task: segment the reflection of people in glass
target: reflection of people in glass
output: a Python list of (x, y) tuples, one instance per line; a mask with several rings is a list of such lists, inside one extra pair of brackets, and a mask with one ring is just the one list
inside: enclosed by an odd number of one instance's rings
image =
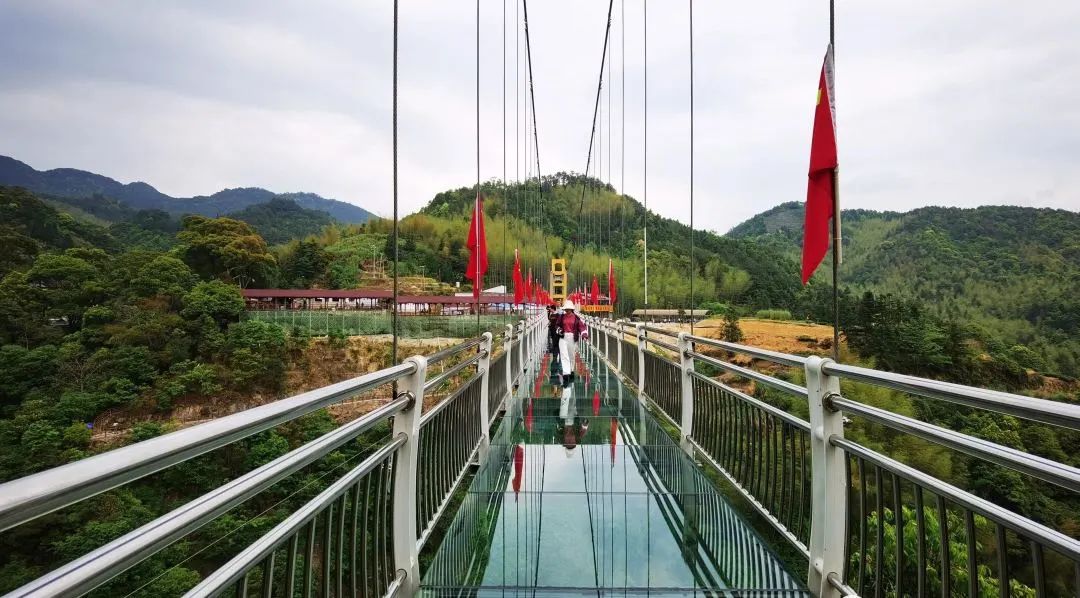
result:
[(559, 424), (561, 429), (557, 431), (557, 437), (561, 439), (564, 448), (568, 457), (572, 457), (574, 449), (583, 441), (588, 431), (589, 422), (587, 418), (578, 418), (576, 401), (573, 396), (573, 384), (568, 381), (563, 388), (560, 399)]
[(514, 446), (512, 458), (513, 462), (514, 474), (512, 480), (512, 485), (515, 495), (515, 501), (520, 491), (523, 475), (523, 469), (525, 453), (523, 445), (518, 444)]
[(562, 316), (558, 318), (561, 335), (559, 343), (559, 352), (561, 372), (564, 381), (568, 378), (572, 381), (574, 377), (574, 372), (577, 354), (577, 344), (579, 340), (588, 338), (588, 329), (584, 322), (576, 313), (576, 305), (568, 300), (564, 303)]

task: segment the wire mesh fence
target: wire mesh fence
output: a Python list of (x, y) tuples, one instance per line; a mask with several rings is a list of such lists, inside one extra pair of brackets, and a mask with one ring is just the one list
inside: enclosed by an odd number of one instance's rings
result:
[[(245, 313), (247, 319), (279, 325), (296, 336), (359, 336), (391, 334), (393, 329), (391, 313), (385, 311), (283, 310), (254, 310)], [(462, 338), (473, 337), (488, 331), (498, 334), (504, 330), (505, 325), (516, 321), (517, 316), (503, 314), (481, 315), (478, 322), (476, 315), (463, 314), (459, 315), (402, 315), (398, 320), (398, 334), (404, 338)]]

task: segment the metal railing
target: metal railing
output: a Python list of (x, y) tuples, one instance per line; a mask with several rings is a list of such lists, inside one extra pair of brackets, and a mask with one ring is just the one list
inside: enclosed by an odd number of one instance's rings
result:
[[(815, 356), (803, 357), (637, 324), (637, 345), (623, 340), (628, 323), (587, 319), (597, 336), (610, 337), (594, 344), (614, 343), (623, 352), (599, 352), (638, 389), (640, 398), (680, 428), (682, 448), (721, 473), (808, 563), (807, 586), (817, 596), (984, 595), (1080, 596), (1080, 541), (844, 437), (845, 416), (856, 417), (1077, 493), (1080, 488), (1080, 469), (859, 402), (857, 389), (846, 396), (839, 391), (842, 379), (1075, 430), (1080, 429), (1080, 406), (835, 363)], [(785, 393), (807, 407), (809, 422), (694, 370), (699, 363)], [(739, 354), (749, 358), (803, 371), (806, 387), (727, 361), (716, 355)]]
[[(209, 492), (11, 592), (8, 596), (80, 595), (90, 591), (178, 541), (303, 468), (314, 463), (381, 424), (392, 421), (391, 433), (354, 467), (248, 547), (203, 579), (188, 596), (245, 595), (256, 590), (259, 595), (413, 595), (419, 587), (419, 551), (467, 469), (485, 458), (491, 417), (521, 376), (521, 369), (506, 366), (528, 362), (535, 353), (539, 318), (533, 317), (506, 333), (503, 356), (494, 362), (490, 359), (494, 341), (491, 332), (431, 355), (410, 357), (402, 364), (154, 438), (0, 485), (0, 530), (8, 529), (352, 397), (395, 383), (400, 393), (389, 402)], [(446, 398), (423, 412), (424, 393), (455, 382), (459, 376), (468, 376)], [(458, 362), (429, 379), (427, 364), (460, 358)]]

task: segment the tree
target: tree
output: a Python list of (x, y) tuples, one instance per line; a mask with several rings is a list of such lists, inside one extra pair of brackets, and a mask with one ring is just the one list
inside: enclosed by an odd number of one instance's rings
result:
[(729, 309), (724, 315), (722, 332), (722, 336), (725, 341), (738, 343), (742, 341), (744, 337), (738, 322), (738, 317), (735, 315), (734, 310)]
[(282, 259), (281, 270), (282, 282), (295, 288), (307, 288), (315, 281), (325, 276), (328, 263), (328, 256), (316, 240), (298, 242), (292, 250)]
[(230, 325), (226, 338), (226, 345), (228, 353), (228, 375), (236, 387), (244, 387), (254, 383), (269, 389), (279, 389), (284, 377), (286, 350), (286, 338), (282, 328), (265, 322), (250, 320)]
[(174, 301), (179, 301), (182, 296), (191, 289), (198, 279), (190, 268), (181, 260), (171, 256), (162, 255), (153, 259), (140, 270), (135, 279), (131, 281), (131, 285), (137, 293), (144, 297), (161, 296), (167, 297)]
[(244, 300), (237, 287), (217, 280), (198, 284), (191, 291), (184, 295), (182, 301), (183, 307), (181, 314), (189, 320), (196, 320), (203, 316), (209, 317), (223, 328), (230, 322), (236, 321), (244, 309)]
[(246, 223), (229, 218), (215, 218), (193, 215), (184, 218), (182, 222), (183, 230), (176, 235), (182, 244), (180, 251), (184, 261), (197, 273), (206, 278), (216, 278), (245, 287), (252, 284), (265, 285), (272, 281), (276, 273), (276, 260), (268, 250), (266, 242)]
[(63, 254), (43, 254), (38, 257), (27, 274), (27, 284), (40, 288), (47, 315), (58, 318), (64, 318), (69, 329), (78, 329), (83, 311), (99, 299), (103, 290), (98, 270), (89, 262), (79, 257)]

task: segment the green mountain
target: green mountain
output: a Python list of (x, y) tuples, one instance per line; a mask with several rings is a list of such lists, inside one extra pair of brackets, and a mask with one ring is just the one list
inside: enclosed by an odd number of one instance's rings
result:
[(269, 244), (281, 244), (293, 239), (299, 239), (318, 232), (325, 226), (336, 221), (325, 212), (303, 208), (291, 199), (276, 197), (267, 202), (253, 205), (228, 215), (231, 218), (250, 223)]
[[(497, 181), (484, 184), (481, 191), (485, 199), (489, 253), (497, 282), (508, 276), (514, 248), (546, 247), (546, 251), (535, 257), (526, 252), (523, 259), (537, 272), (548, 271), (547, 255), (567, 258), (571, 286), (589, 285), (594, 274), (604, 287), (609, 257), (615, 259), (621, 309), (628, 311), (644, 305), (644, 226), (648, 221), (649, 305), (657, 307), (687, 307), (691, 302), (690, 251), (691, 229), (683, 223), (646, 211), (643, 205), (632, 197), (621, 195), (604, 183), (575, 174), (561, 172), (543, 178), (542, 190), (535, 183), (503, 185)], [(755, 309), (794, 305), (800, 287), (797, 261), (785, 251), (753, 240), (721, 236), (708, 231), (694, 231), (694, 304), (709, 301), (732, 302)], [(422, 217), (460, 223), (460, 228), (445, 238), (426, 239), (437, 243), (433, 253), (455, 255), (454, 239), (463, 246), (475, 192), (471, 186), (437, 194), (419, 214), (406, 219)], [(508, 222), (510, 239), (502, 245), (502, 221)], [(422, 232), (402, 234), (421, 243)], [(454, 229), (452, 224), (442, 224), (439, 229)]]
[(124, 184), (103, 175), (75, 169), (67, 168), (39, 171), (24, 163), (6, 156), (0, 156), (0, 185), (19, 186), (43, 196), (69, 199), (119, 202), (134, 210), (145, 209), (162, 210), (177, 216), (190, 213), (208, 216), (226, 215), (280, 196), (293, 200), (302, 207), (325, 212), (335, 219), (346, 223), (362, 223), (373, 217), (371, 213), (351, 203), (322, 197), (312, 193), (277, 193), (259, 188), (244, 188), (226, 189), (208, 196), (177, 198), (162, 193), (147, 183), (139, 182)]
[[(843, 213), (844, 261), (840, 273), (841, 285), (859, 293), (870, 291), (908, 297), (918, 300), (941, 317), (974, 324), (1009, 343), (1023, 345), (1048, 356), (1051, 363), (1070, 363), (1080, 351), (1080, 213), (1063, 210), (1002, 206), (967, 208), (926, 207), (903, 213), (857, 210)], [(795, 259), (801, 252), (803, 204), (786, 202), (733, 228), (727, 235), (778, 249)], [(819, 285), (831, 278), (828, 261), (815, 278)], [(1075, 372), (1075, 364), (1063, 369)]]

